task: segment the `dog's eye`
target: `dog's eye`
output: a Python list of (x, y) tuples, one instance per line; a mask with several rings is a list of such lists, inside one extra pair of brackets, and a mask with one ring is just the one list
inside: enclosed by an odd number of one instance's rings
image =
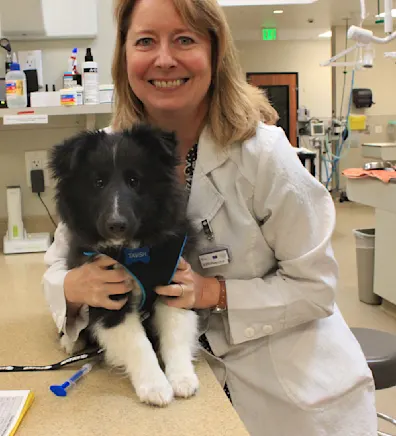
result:
[(95, 186), (101, 189), (102, 188), (104, 187), (104, 183), (103, 179), (99, 178), (95, 180)]
[(128, 183), (130, 187), (134, 188), (138, 186), (139, 182), (137, 178), (133, 177), (129, 177), (128, 179)]

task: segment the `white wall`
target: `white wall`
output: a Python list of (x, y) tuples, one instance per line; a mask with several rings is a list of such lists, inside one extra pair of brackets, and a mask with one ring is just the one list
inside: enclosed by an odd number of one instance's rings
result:
[[(374, 45), (375, 52), (374, 67), (370, 69), (362, 69), (355, 72), (354, 88), (368, 88), (372, 90), (374, 104), (371, 108), (363, 109), (357, 109), (352, 105), (351, 113), (365, 114), (367, 118), (368, 132), (354, 134), (353, 147), (345, 150), (340, 162), (340, 169), (341, 173), (345, 168), (361, 168), (368, 159), (362, 157), (360, 144), (367, 142), (393, 142), (396, 138), (388, 134), (388, 120), (396, 120), (396, 69), (395, 60), (384, 58), (384, 52), (396, 51), (396, 41), (385, 45), (378, 44)], [(348, 101), (351, 89), (352, 67), (348, 67), (346, 77), (345, 95), (342, 109), (340, 113), (344, 78), (344, 67), (336, 67), (334, 71), (336, 82), (335, 91), (336, 95), (335, 104), (337, 116), (341, 113), (345, 117), (347, 113)], [(345, 27), (336, 27), (333, 31), (335, 55), (345, 49)], [(370, 28), (377, 36), (384, 37), (383, 24)], [(356, 50), (347, 56), (347, 61), (352, 63), (356, 58)], [(346, 182), (345, 177), (340, 178), (340, 188), (345, 190)], [(382, 133), (376, 133), (376, 127), (382, 129)], [(352, 46), (354, 42), (348, 41), (348, 47)], [(344, 61), (344, 57), (338, 61)]]
[[(46, 216), (46, 211), (38, 199), (36, 194), (32, 194), (30, 189), (27, 185), (25, 173), (25, 160), (24, 153), (28, 150), (48, 150), (55, 144), (72, 135), (85, 127), (85, 117), (64, 116), (50, 118), (50, 123), (41, 127), (26, 126), (20, 129), (7, 127), (0, 125), (0, 220), (6, 218), (6, 186), (16, 184), (21, 185), (23, 200), (23, 212), (25, 217)], [(93, 40), (58, 40), (19, 42), (12, 42), (13, 50), (41, 49), (43, 53), (43, 75), (44, 83), (48, 83), (51, 90), (53, 82), (58, 90), (61, 86), (63, 73), (67, 70), (69, 56), (73, 47), (79, 47), (78, 64), (80, 68), (84, 58), (86, 47), (91, 47), (93, 55), (99, 66), (100, 83), (111, 83), (111, 63), (115, 39), (115, 28), (113, 19), (112, 0), (98, 0), (98, 36)], [(52, 213), (54, 213), (53, 190), (49, 187), (43, 195), (44, 200)], [(0, 76), (4, 76), (4, 49), (0, 51)], [(99, 126), (106, 125), (109, 117), (101, 117)], [(48, 230), (52, 229), (48, 220), (49, 225)]]
[(328, 59), (331, 55), (331, 44), (329, 40), (322, 40), (316, 41), (310, 40), (302, 41), (237, 41), (236, 43), (244, 72), (298, 72), (299, 78), (299, 105), (307, 107), (311, 112), (311, 116), (322, 118), (330, 118), (332, 112), (331, 83), (331, 72), (330, 68), (321, 67), (320, 63)]

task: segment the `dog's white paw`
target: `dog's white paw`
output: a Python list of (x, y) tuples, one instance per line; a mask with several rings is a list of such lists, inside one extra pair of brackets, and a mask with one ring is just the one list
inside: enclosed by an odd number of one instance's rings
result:
[(176, 373), (168, 374), (168, 379), (173, 389), (174, 393), (176, 397), (188, 398), (194, 395), (198, 390), (199, 386), (199, 382), (198, 378), (194, 372), (187, 373)]
[(163, 380), (156, 379), (158, 380), (153, 379), (144, 383), (142, 383), (135, 387), (138, 396), (141, 402), (148, 403), (146, 404), (162, 407), (167, 406), (173, 399), (173, 390), (171, 385), (164, 375)]

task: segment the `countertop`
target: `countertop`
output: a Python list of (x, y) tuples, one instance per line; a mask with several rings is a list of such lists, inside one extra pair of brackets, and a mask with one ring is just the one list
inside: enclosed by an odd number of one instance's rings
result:
[[(198, 357), (196, 368), (200, 383), (200, 389), (196, 396), (188, 400), (178, 399), (165, 408), (152, 407), (139, 402), (127, 377), (119, 371), (99, 364), (63, 398), (57, 397), (49, 391), (49, 385), (62, 383), (81, 366), (81, 362), (56, 371), (17, 373), (0, 373), (0, 390), (29, 389), (35, 393), (35, 399), (17, 432), (17, 436), (65, 436), (146, 435), (155, 436), (170, 435), (175, 436), (216, 435), (249, 436), (243, 425), (203, 357)], [(42, 292), (41, 278), (45, 269), (42, 253), (0, 256), (0, 365), (45, 365), (57, 362), (67, 357), (58, 345), (56, 329)]]

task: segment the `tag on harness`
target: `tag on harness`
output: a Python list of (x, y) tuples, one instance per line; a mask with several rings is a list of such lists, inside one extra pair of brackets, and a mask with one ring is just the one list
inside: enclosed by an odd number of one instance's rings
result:
[(150, 251), (149, 247), (143, 247), (141, 248), (133, 249), (125, 248), (124, 251), (124, 264), (126, 265), (130, 265), (133, 263), (141, 262), (147, 264), (150, 262)]

